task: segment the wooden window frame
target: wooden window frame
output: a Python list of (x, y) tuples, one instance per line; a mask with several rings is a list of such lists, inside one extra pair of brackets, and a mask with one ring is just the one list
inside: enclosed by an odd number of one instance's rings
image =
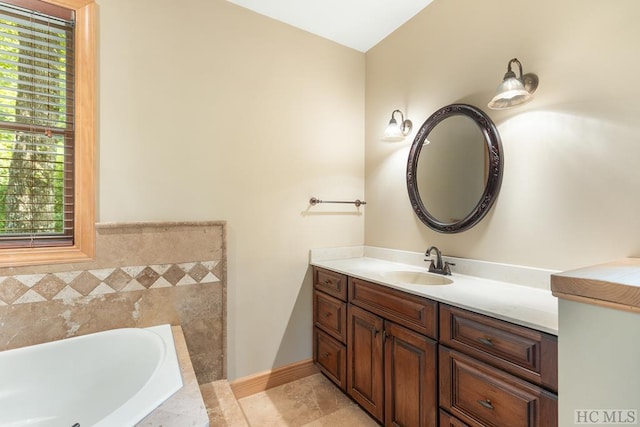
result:
[(94, 0), (42, 0), (40, 1), (74, 10), (76, 15), (75, 40), (75, 111), (75, 174), (74, 197), (75, 208), (74, 229), (74, 244), (70, 246), (0, 249), (0, 267), (7, 267), (42, 264), (79, 262), (92, 260), (95, 256), (96, 179), (95, 175), (96, 143), (96, 78), (97, 74), (96, 51), (96, 5)]

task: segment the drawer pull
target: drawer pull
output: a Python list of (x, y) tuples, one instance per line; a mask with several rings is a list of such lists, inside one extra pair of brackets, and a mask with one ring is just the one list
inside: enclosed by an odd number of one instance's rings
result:
[(331, 312), (326, 312), (322, 315), (326, 318), (329, 318), (331, 316)]
[(493, 346), (494, 344), (490, 338), (479, 337), (477, 340), (481, 343), (487, 346)]
[(328, 352), (324, 352), (322, 355), (323, 358), (328, 358), (330, 354)]
[(494, 409), (494, 408), (489, 399), (485, 399), (487, 400), (478, 400), (477, 402), (482, 406), (485, 408), (490, 409)]
[(324, 281), (324, 285), (327, 286), (331, 284), (331, 281), (328, 279), (327, 279)]

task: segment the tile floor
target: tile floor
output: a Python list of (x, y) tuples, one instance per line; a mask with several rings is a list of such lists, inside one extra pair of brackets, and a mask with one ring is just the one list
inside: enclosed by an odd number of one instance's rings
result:
[[(316, 374), (308, 377), (243, 398), (238, 401), (242, 412), (250, 427), (375, 427), (380, 426), (332, 383), (321, 374)], [(239, 427), (247, 425), (245, 421), (238, 418), (238, 413), (227, 413), (225, 418), (225, 408), (210, 408), (211, 426), (220, 427)], [(224, 403), (220, 406), (225, 406), (224, 401), (231, 398), (224, 391), (216, 390), (208, 385), (202, 388), (204, 402), (210, 402), (213, 396)]]

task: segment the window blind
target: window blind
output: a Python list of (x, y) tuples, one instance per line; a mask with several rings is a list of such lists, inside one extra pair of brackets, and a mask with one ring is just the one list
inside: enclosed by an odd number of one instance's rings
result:
[(72, 16), (66, 8), (51, 14), (51, 5), (46, 5), (47, 14), (37, 10), (38, 0), (12, 0), (0, 3), (0, 247), (72, 246), (74, 231), (74, 84), (73, 19), (61, 19), (60, 16)]

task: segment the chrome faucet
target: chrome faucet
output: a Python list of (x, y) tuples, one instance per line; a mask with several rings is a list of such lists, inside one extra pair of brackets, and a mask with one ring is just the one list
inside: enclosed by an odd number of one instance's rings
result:
[(441, 251), (435, 246), (430, 246), (427, 250), (425, 254), (426, 257), (431, 257), (432, 250), (434, 250), (436, 255), (436, 260), (426, 258), (425, 261), (431, 261), (429, 267), (429, 272), (446, 275), (452, 275), (450, 267), (455, 264), (447, 262), (443, 262)]

